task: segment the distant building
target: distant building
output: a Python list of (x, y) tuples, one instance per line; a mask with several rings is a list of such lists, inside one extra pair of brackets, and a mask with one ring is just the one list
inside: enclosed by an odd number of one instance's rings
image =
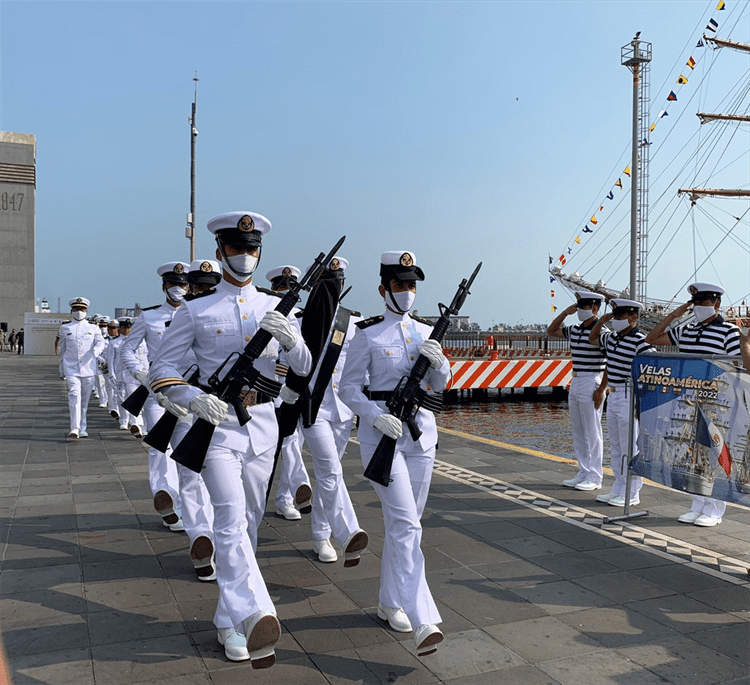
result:
[[(459, 316), (450, 316), (450, 322), (449, 331), (460, 331), (479, 330), (479, 326), (476, 324), (471, 324), (469, 316), (457, 315)], [(424, 316), (423, 318), (434, 324), (439, 320), (440, 316)]]

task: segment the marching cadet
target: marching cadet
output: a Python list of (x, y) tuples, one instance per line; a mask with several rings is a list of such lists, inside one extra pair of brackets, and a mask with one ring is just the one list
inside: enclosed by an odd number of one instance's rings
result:
[(98, 360), (105, 346), (105, 342), (97, 326), (86, 321), (86, 314), (90, 303), (88, 299), (79, 297), (69, 301), (73, 320), (62, 325), (59, 332), (60, 337), (59, 350), (61, 371), (67, 382), (70, 417), (70, 438), (87, 437), (87, 411), (89, 400), (93, 390)]
[[(647, 337), (645, 342), (658, 346), (677, 346), (679, 352), (703, 355), (741, 355), (741, 333), (736, 325), (726, 322), (719, 313), (723, 288), (715, 284), (695, 282), (687, 288), (691, 298), (668, 315), (654, 327)], [(691, 494), (692, 503), (691, 510), (678, 517), (678, 521), (704, 527), (712, 527), (721, 523), (726, 507), (726, 502), (703, 496)], [(672, 323), (690, 310), (691, 306), (694, 318), (683, 324), (667, 330)]]
[[(129, 430), (134, 435), (139, 438), (143, 437), (143, 418), (134, 416), (122, 407), (122, 403), (140, 384), (133, 374), (129, 372), (123, 362), (121, 354), (122, 347), (132, 331), (133, 322), (130, 317), (122, 317), (118, 320), (119, 326), (119, 337), (115, 340), (111, 355), (117, 386), (120, 417), (120, 430)], [(137, 354), (144, 364), (148, 362), (145, 347), (141, 345), (137, 349)]]
[(187, 276), (187, 280), (189, 287), (190, 295), (194, 296), (215, 287), (221, 280), (221, 268), (218, 262), (214, 260), (198, 259), (192, 261), (189, 266), (189, 270)]
[[(415, 442), (407, 430), (405, 435), (402, 422), (387, 411), (386, 402), (402, 377), (408, 374), (420, 353), (430, 360), (430, 369), (425, 380), (434, 391), (440, 392), (446, 387), (451, 369), (438, 342), (429, 339), (430, 325), (408, 313), (415, 300), (418, 280), (423, 281), (425, 276), (412, 251), (383, 252), (380, 262), (380, 284), (378, 289), (386, 308), (384, 314), (357, 323), (357, 331), (349, 346), (338, 395), (360, 419), (358, 436), (363, 464), (367, 466), (383, 434), (397, 440), (389, 487), (372, 482), (382, 506), (386, 530), (382, 557), (378, 615), (400, 632), (416, 627), (415, 638), (418, 656), (435, 652), (443, 636), (437, 625), (441, 618), (426, 581), (424, 557), (420, 547), (422, 529), (420, 521), (428, 495), (437, 442), (437, 432), (434, 414), (422, 407), (418, 410), (416, 421), (423, 434)], [(369, 391), (364, 392), (369, 376)]]
[[(609, 493), (596, 496), (596, 500), (615, 506), (624, 506), (626, 498), (627, 461), (630, 419), (633, 386), (630, 382), (632, 362), (636, 355), (653, 352), (654, 348), (645, 342), (645, 336), (637, 328), (639, 312), (643, 305), (636, 301), (618, 298), (609, 301), (613, 311), (597, 320), (589, 335), (589, 341), (605, 351), (607, 366), (607, 381), (610, 393), (607, 405), (607, 424), (614, 482)], [(632, 476), (629, 497), (630, 504), (638, 504), (642, 481), (641, 476)], [(637, 453), (638, 419), (634, 418), (632, 426), (634, 454)], [(603, 383), (594, 393), (596, 403), (603, 402), (605, 389)], [(614, 331), (602, 331), (603, 325), (609, 322)]]
[[(279, 458), (281, 464), (280, 475), (275, 497), (276, 514), (288, 520), (301, 520), (301, 513), (310, 513), (312, 491), (309, 478), (302, 456), (302, 440), (299, 426), (293, 433), (282, 440)], [(300, 269), (292, 265), (284, 265), (269, 271), (265, 277), (271, 284), (271, 290), (278, 293), (285, 293), (289, 288), (290, 279), (298, 280), (301, 275)], [(281, 403), (281, 398), (277, 398), (275, 404), (277, 408)], [(285, 373), (286, 366), (281, 364), (280, 372)], [(295, 308), (294, 314), (298, 315), (301, 311)]]
[[(100, 359), (97, 364), (97, 372), (95, 378), (95, 393), (99, 401), (99, 408), (105, 408), (108, 406), (108, 393), (106, 376), (103, 370), (105, 363), (103, 359)], [(106, 343), (108, 339), (107, 328), (110, 318), (104, 315), (98, 315), (97, 324)]]
[[(597, 315), (604, 297), (594, 292), (579, 291), (575, 293), (577, 302), (567, 308), (553, 320), (547, 330), (548, 335), (569, 340), (573, 364), (573, 378), (570, 386), (568, 399), (574, 448), (578, 464), (578, 472), (575, 477), (563, 481), (562, 485), (584, 491), (600, 490), (603, 477), (603, 436), (601, 422), (603, 407), (603, 390), (606, 386), (605, 368), (606, 363), (602, 350), (595, 344), (589, 343), (589, 334), (597, 320)], [(562, 326), (564, 319), (571, 314), (577, 314), (580, 323), (570, 326)]]
[(191, 385), (181, 376), (181, 363), (188, 349), (193, 348), (200, 369), (202, 386), (231, 353), (241, 352), (260, 327), (274, 337), (254, 365), (266, 378), (273, 378), (279, 346), (284, 349), (291, 369), (302, 376), (310, 371), (311, 355), (303, 340), (298, 324), (274, 310), (280, 299), (252, 286), (252, 276), (259, 262), (262, 236), (270, 230), (271, 224), (264, 216), (241, 210), (217, 216), (208, 222), (208, 230), (215, 235), (217, 245), (216, 258), (222, 262), (223, 278), (216, 288), (196, 297), (179, 308), (154, 358), (149, 377), (153, 392), (163, 392), (170, 400), (189, 409), (200, 418), (217, 425), (206, 455), (202, 474), (213, 504), (217, 578), (220, 594), (214, 621), (227, 658), (234, 661), (250, 659), (254, 668), (268, 668), (275, 663), (274, 646), (280, 635), (280, 625), (274, 607), (255, 558), (257, 531), (265, 509), (265, 497), (278, 438), (278, 426), (272, 398), (260, 392), (248, 392), (244, 400), (252, 419), (240, 427), (235, 411), (217, 397)]
[[(165, 294), (165, 300), (162, 304), (144, 308), (134, 322), (132, 331), (120, 348), (122, 363), (129, 373), (148, 388), (148, 368), (158, 349), (166, 331), (188, 290), (187, 273), (190, 265), (177, 261), (160, 265), (156, 271), (162, 282), (162, 290)], [(194, 518), (185, 512), (179, 499), (180, 491), (177, 464), (164, 453), (149, 447), (149, 481), (155, 509), (163, 519), (163, 524), (172, 530), (181, 531), (186, 529), (178, 511), (189, 518)], [(152, 392), (146, 401), (141, 414), (147, 431), (151, 430), (165, 412)], [(191, 355), (183, 364), (182, 373), (195, 360)], [(147, 355), (145, 359), (137, 353), (141, 345), (145, 345)], [(192, 541), (199, 532), (187, 526)], [(211, 552), (205, 561), (210, 562)], [(194, 486), (200, 489), (197, 481)]]
[(119, 421), (120, 416), (119, 411), (119, 403), (116, 379), (112, 365), (110, 363), (111, 355), (109, 350), (113, 342), (119, 335), (119, 325), (117, 319), (111, 319), (107, 325), (107, 335), (106, 346), (102, 356), (106, 370), (106, 380), (108, 399), (107, 407), (111, 416)]

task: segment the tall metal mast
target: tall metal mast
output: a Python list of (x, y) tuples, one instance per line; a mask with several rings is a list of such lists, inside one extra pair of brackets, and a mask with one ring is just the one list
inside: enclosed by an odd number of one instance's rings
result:
[(648, 218), (649, 116), (650, 94), (650, 85), (649, 78), (651, 55), (651, 43), (639, 40), (640, 32), (637, 32), (633, 40), (621, 49), (621, 63), (630, 69), (633, 75), (632, 153), (631, 166), (631, 247), (629, 292), (631, 299), (644, 302), (646, 297)]
[(186, 236), (190, 241), (190, 263), (195, 259), (195, 161), (196, 141), (198, 134), (196, 126), (197, 84), (199, 80), (196, 71), (193, 79), (195, 86), (194, 100), (192, 104), (191, 117), (189, 118), (191, 146), (191, 162), (190, 183), (191, 187), (190, 200), (190, 211), (187, 217)]

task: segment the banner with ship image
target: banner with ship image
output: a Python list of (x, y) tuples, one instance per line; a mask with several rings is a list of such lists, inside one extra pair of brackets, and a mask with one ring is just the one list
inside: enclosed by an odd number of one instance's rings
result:
[(736, 503), (750, 507), (750, 374), (727, 359), (708, 360), (689, 355), (640, 355), (635, 357), (632, 369), (640, 407), (638, 453), (631, 462), (632, 470), (643, 477), (681, 491)]

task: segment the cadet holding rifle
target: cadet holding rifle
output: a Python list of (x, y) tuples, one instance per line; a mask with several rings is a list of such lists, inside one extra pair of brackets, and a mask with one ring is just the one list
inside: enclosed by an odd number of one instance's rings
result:
[[(420, 547), (422, 531), (420, 521), (427, 500), (438, 438), (434, 413), (421, 407), (416, 414), (415, 423), (421, 434), (416, 440), (404, 427), (403, 421), (390, 413), (386, 403), (399, 383), (407, 376), (421, 354), (429, 360), (429, 368), (422, 384), (439, 393), (446, 387), (451, 370), (438, 341), (429, 340), (431, 325), (408, 313), (416, 298), (417, 282), (425, 279), (412, 251), (385, 252), (381, 257), (379, 293), (385, 302), (385, 314), (361, 321), (349, 347), (338, 395), (361, 418), (358, 433), (363, 464), (368, 465), (384, 435), (395, 441), (395, 451), (388, 486), (372, 481), (382, 505), (386, 531), (382, 557), (378, 615), (398, 630), (413, 626), (418, 656), (434, 652), (444, 637), (437, 626), (441, 618), (426, 581), (424, 557)], [(369, 373), (369, 389), (363, 388)]]
[[(220, 595), (214, 621), (227, 658), (236, 662), (250, 658), (253, 668), (268, 668), (275, 663), (274, 646), (280, 635), (280, 624), (255, 558), (257, 530), (264, 511), (266, 491), (277, 443), (278, 429), (272, 397), (254, 389), (244, 395), (242, 408), (251, 419), (241, 426), (235, 409), (213, 395), (207, 381), (230, 355), (239, 355), (260, 329), (273, 336), (253, 365), (265, 378), (273, 379), (279, 345), (285, 350), (290, 367), (300, 374), (308, 374), (312, 360), (296, 322), (274, 310), (280, 298), (251, 284), (260, 257), (262, 236), (272, 228), (268, 219), (256, 213), (241, 211), (220, 215), (208, 222), (209, 231), (217, 238), (216, 258), (222, 262), (222, 280), (214, 289), (183, 303), (177, 312), (152, 363), (149, 378), (152, 390), (166, 394), (173, 402), (189, 408), (201, 420), (215, 426), (201, 472), (213, 505), (217, 579)], [(190, 386), (180, 373), (180, 363), (189, 348), (194, 350), (201, 373), (201, 389)]]

